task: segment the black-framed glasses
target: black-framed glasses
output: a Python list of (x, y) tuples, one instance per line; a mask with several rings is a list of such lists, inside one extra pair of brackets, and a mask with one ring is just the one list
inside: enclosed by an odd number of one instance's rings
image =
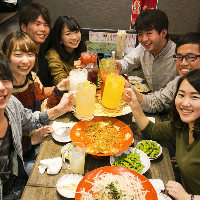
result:
[(179, 54), (175, 55), (172, 57), (176, 60), (175, 61), (181, 62), (179, 61), (183, 61), (184, 57), (185, 58), (187, 62), (191, 62), (195, 61), (199, 56), (200, 58), (200, 55), (192, 54), (188, 54), (184, 56)]

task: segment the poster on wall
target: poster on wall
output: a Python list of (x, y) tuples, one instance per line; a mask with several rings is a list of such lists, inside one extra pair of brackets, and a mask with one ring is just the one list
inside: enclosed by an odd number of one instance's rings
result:
[[(99, 48), (98, 45), (101, 46), (101, 50), (102, 49), (107, 49), (108, 52), (109, 48), (112, 53), (113, 49), (115, 51), (117, 50), (112, 48), (116, 48), (117, 38), (117, 33), (98, 32), (94, 32), (90, 31), (89, 34), (89, 42), (88, 44), (94, 48), (94, 45), (96, 45), (96, 48)], [(130, 33), (126, 33), (126, 37), (124, 53), (127, 54), (134, 48), (135, 48), (136, 42), (136, 36), (138, 35)]]
[(155, 9), (157, 8), (158, 0), (133, 0), (132, 8), (131, 23), (131, 29), (134, 29), (135, 23), (137, 17), (140, 13), (141, 12), (146, 11), (144, 10)]

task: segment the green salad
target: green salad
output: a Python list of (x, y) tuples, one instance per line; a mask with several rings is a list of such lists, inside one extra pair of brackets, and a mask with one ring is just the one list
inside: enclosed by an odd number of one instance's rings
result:
[(131, 152), (128, 154), (123, 153), (119, 156), (113, 156), (115, 160), (115, 161), (111, 163), (115, 166), (120, 166), (129, 168), (138, 172), (141, 173), (144, 167), (145, 167), (141, 162), (140, 157), (140, 153), (137, 153), (136, 149), (134, 152)]
[(135, 147), (141, 150), (147, 154), (150, 158), (154, 158), (155, 157), (159, 154), (161, 150), (159, 145), (158, 145), (156, 141), (155, 141), (146, 140), (142, 141)]

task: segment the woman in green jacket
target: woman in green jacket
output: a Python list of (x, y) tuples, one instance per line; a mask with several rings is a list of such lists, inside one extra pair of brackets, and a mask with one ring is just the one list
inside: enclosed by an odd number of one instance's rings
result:
[[(200, 199), (200, 174), (198, 171), (200, 168), (200, 100), (200, 69), (195, 69), (181, 77), (177, 85), (177, 90), (172, 104), (170, 116), (172, 120), (163, 122), (155, 123), (150, 122), (143, 112), (138, 102), (135, 94), (132, 89), (126, 89), (125, 99), (131, 107), (133, 115), (138, 126), (142, 133), (146, 138), (158, 140), (171, 139), (176, 139), (176, 157), (179, 168), (182, 184), (174, 181), (169, 181), (166, 186), (166, 188), (169, 194), (170, 195), (177, 200), (196, 200)], [(199, 59), (199, 55), (194, 55), (194, 60)]]

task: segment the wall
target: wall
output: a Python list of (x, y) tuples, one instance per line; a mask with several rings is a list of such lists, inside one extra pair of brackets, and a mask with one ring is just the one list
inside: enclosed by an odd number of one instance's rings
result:
[[(128, 30), (130, 27), (131, 14), (132, 6), (132, 0), (55, 0), (57, 1), (45, 0), (42, 1), (38, 0), (33, 0), (33, 2), (37, 2), (41, 3), (48, 8), (51, 14), (52, 20), (52, 25), (57, 17), (60, 15), (69, 15), (77, 19), (80, 24), (82, 28), (105, 29), (116, 29), (114, 30), (123, 29)], [(200, 0), (158, 0), (158, 8), (166, 12), (169, 18), (169, 32), (172, 34), (182, 34), (191, 31), (200, 31)]]

